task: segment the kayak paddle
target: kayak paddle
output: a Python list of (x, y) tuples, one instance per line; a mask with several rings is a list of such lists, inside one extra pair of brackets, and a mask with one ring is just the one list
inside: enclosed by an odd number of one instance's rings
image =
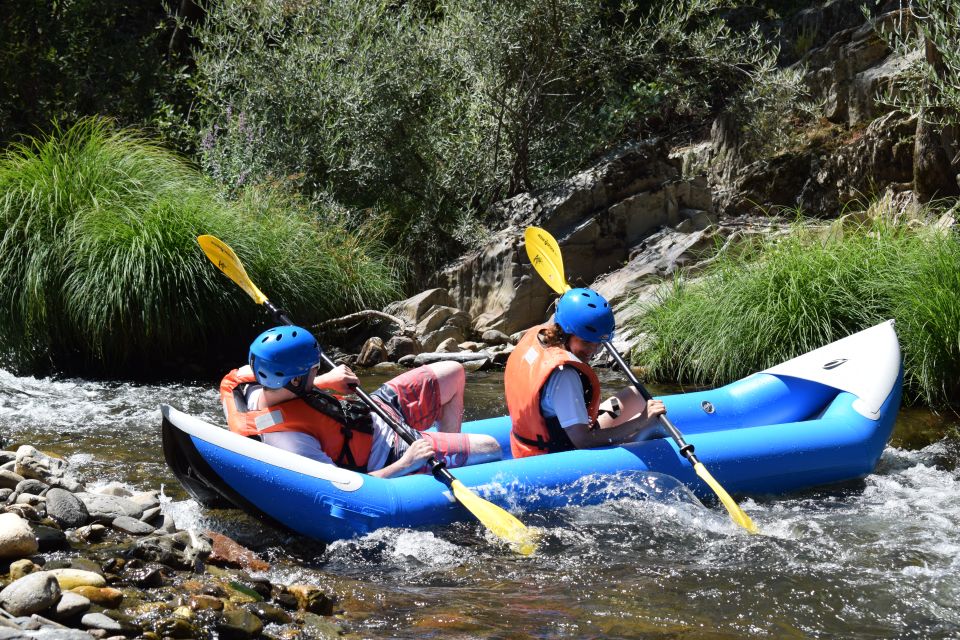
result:
[[(567, 283), (564, 274), (562, 255), (558, 243), (548, 231), (537, 227), (529, 227), (525, 230), (524, 237), (528, 256), (536, 271), (555, 292), (562, 295), (571, 288)], [(750, 518), (712, 476), (694, 454), (694, 446), (686, 442), (680, 432), (666, 415), (662, 414), (658, 418), (676, 443), (681, 453), (692, 465), (696, 473), (716, 494), (734, 522), (751, 533), (757, 533), (758, 529)], [(610, 342), (606, 340), (603, 345), (627, 376), (632, 384), (647, 402), (652, 397)]]
[[(448, 487), (457, 500), (494, 534), (507, 542), (521, 554), (528, 555), (536, 550), (535, 534), (516, 518), (498, 506), (479, 497), (453, 476), (443, 463), (433, 456), (427, 461), (433, 475)], [(257, 303), (265, 306), (277, 322), (287, 325), (294, 325), (285, 313), (270, 302), (267, 298), (250, 279), (236, 254), (226, 243), (211, 235), (201, 235), (197, 240), (207, 257), (226, 275), (239, 286)], [(412, 428), (397, 421), (387, 413), (360, 386), (355, 386), (354, 390), (364, 403), (382, 419), (409, 445), (420, 437)], [(332, 370), (337, 365), (320, 349), (321, 360)]]

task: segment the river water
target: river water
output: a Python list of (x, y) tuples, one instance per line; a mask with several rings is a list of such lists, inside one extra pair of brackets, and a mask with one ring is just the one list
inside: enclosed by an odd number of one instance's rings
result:
[[(540, 550), (532, 557), (515, 556), (472, 522), (434, 531), (383, 530), (360, 539), (324, 547), (271, 530), (234, 510), (204, 510), (188, 498), (164, 465), (160, 441), (158, 405), (163, 401), (214, 423), (223, 423), (214, 384), (134, 386), (119, 383), (21, 378), (0, 369), (0, 433), (9, 448), (26, 443), (67, 458), (72, 468), (89, 483), (123, 482), (137, 489), (164, 488), (165, 508), (181, 525), (219, 530), (257, 550), (274, 565), (266, 576), (277, 583), (312, 582), (338, 593), (349, 638), (960, 638), (960, 444), (957, 418), (914, 409), (902, 411), (893, 438), (874, 475), (850, 485), (772, 499), (739, 501), (764, 534), (753, 537), (735, 527), (718, 505), (704, 506), (681, 491), (665, 502), (644, 500), (642, 490), (600, 506), (542, 514), (518, 514), (525, 523), (545, 530)], [(468, 378), (466, 418), (475, 419), (503, 413), (501, 373), (473, 373)], [(607, 392), (625, 382), (610, 373), (603, 381)], [(382, 379), (367, 377), (363, 386), (372, 390)]]

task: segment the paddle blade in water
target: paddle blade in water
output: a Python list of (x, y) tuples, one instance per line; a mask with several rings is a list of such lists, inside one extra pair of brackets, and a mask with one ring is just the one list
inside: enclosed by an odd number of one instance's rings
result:
[(201, 235), (197, 240), (207, 257), (225, 274), (238, 285), (258, 304), (266, 303), (267, 298), (254, 284), (248, 276), (241, 262), (233, 250), (226, 243), (211, 235)]
[(734, 522), (749, 532), (755, 534), (760, 532), (751, 519), (736, 503), (732, 498), (712, 476), (706, 469), (702, 463), (699, 462), (693, 466), (697, 474), (703, 481), (707, 483), (716, 494)]
[(449, 485), (456, 499), (493, 533), (510, 544), (517, 551), (523, 555), (528, 555), (534, 552), (537, 547), (535, 533), (512, 515), (496, 505), (481, 498), (471, 491), (458, 480), (453, 480)]
[(537, 227), (528, 227), (525, 231), (524, 236), (527, 254), (536, 271), (555, 292), (562, 294), (571, 288), (565, 281), (562, 255), (558, 244), (551, 234), (545, 230)]

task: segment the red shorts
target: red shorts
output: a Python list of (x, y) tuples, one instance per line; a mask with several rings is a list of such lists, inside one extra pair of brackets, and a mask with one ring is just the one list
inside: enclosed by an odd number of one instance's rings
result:
[[(441, 416), (442, 408), (438, 379), (429, 367), (419, 367), (408, 371), (390, 380), (371, 394), (396, 417), (402, 417), (403, 421), (414, 429), (421, 432), (421, 437), (430, 441), (438, 459), (451, 468), (465, 465), (470, 452), (470, 442), (467, 435), (458, 433), (424, 432), (438, 422)], [(410, 445), (397, 436), (391, 458), (395, 460), (400, 458)]]
[(430, 367), (419, 367), (403, 373), (387, 382), (371, 394), (399, 414), (408, 425), (418, 431), (423, 431), (430, 428), (440, 419), (442, 407), (438, 379)]

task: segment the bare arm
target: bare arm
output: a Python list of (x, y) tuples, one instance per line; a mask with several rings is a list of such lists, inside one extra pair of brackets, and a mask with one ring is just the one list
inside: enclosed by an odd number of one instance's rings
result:
[(434, 450), (429, 441), (423, 439), (419, 439), (414, 442), (404, 453), (399, 460), (378, 470), (369, 472), (369, 475), (383, 478), (396, 477), (408, 474), (417, 468), (432, 455), (434, 455)]
[(314, 381), (314, 386), (319, 389), (325, 389), (333, 391), (340, 394), (348, 394), (353, 393), (353, 389), (359, 382), (357, 376), (345, 365), (340, 365), (335, 368), (322, 374), (317, 375)]
[(613, 417), (605, 414), (598, 419), (598, 428), (591, 430), (588, 424), (576, 424), (565, 429), (568, 436), (577, 448), (591, 448), (623, 443), (634, 440), (642, 432), (648, 430), (655, 425), (660, 415), (666, 412), (663, 402), (653, 398), (650, 402), (644, 403), (639, 412), (625, 412)]

